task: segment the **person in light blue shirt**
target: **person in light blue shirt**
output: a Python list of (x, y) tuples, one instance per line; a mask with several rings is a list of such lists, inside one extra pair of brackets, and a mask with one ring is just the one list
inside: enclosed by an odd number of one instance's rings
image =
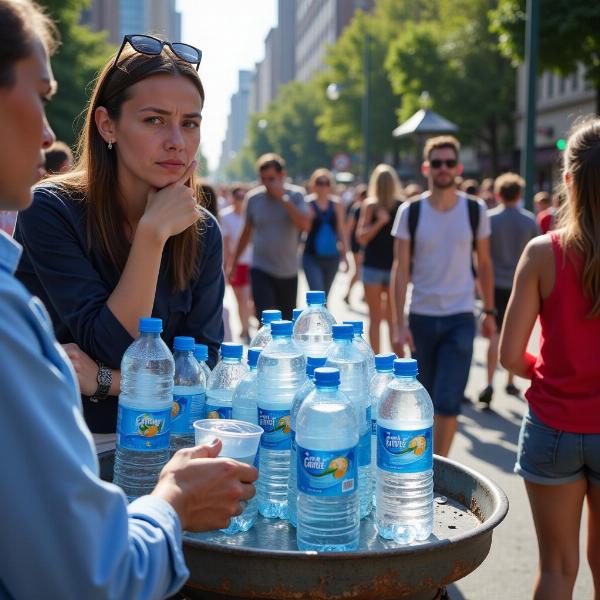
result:
[[(229, 459), (217, 458), (221, 443), (179, 451), (166, 466), (153, 493), (128, 504), (120, 488), (100, 480), (91, 435), (83, 419), (77, 379), (62, 347), (57, 343), (45, 307), (13, 277), (22, 249), (4, 233), (0, 233), (0, 400), (2, 410), (0, 478), (3, 484), (0, 499), (0, 599), (58, 598), (62, 600), (127, 599), (159, 599), (175, 594), (189, 576), (182, 553), (181, 528), (200, 531), (225, 527), (233, 515), (241, 514), (245, 501), (254, 495), (255, 468)], [(31, 0), (0, 0), (0, 130), (3, 142), (0, 152), (0, 210), (23, 210), (31, 203), (31, 187), (39, 177), (44, 158), (42, 152), (55, 138), (44, 116), (44, 105), (56, 88), (48, 58), (56, 44), (51, 24)]]

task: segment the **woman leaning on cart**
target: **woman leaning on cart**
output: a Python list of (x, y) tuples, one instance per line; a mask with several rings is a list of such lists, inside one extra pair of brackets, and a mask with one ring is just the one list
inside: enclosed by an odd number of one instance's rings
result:
[[(176, 335), (189, 335), (208, 345), (211, 367), (216, 362), (218, 349), (223, 337), (222, 304), (224, 289), (221, 234), (214, 218), (197, 204), (193, 191), (194, 158), (199, 147), (204, 91), (197, 72), (201, 51), (180, 42), (166, 47), (162, 42), (147, 35), (127, 35), (116, 57), (104, 65), (92, 94), (79, 146), (78, 160), (72, 172), (46, 180), (35, 189), (32, 207), (18, 216), (15, 237), (26, 249), (16, 275), (32, 294), (42, 299), (51, 315), (57, 338), (65, 347), (79, 375), (85, 420), (95, 434), (115, 434), (120, 365), (123, 354), (136, 336), (139, 317), (150, 316), (162, 318), (164, 330), (163, 338), (169, 346)], [(112, 380), (109, 390), (98, 388), (99, 366)], [(106, 435), (95, 438), (108, 443)]]
[[(98, 465), (89, 432), (83, 421), (76, 376), (55, 338), (43, 303), (32, 297), (13, 275), (22, 247), (0, 231), (0, 401), (2, 405), (0, 524), (0, 598), (58, 598), (68, 600), (111, 598), (127, 600), (161, 598), (173, 595), (189, 576), (182, 554), (181, 529), (204, 531), (226, 526), (231, 516), (242, 512), (242, 501), (254, 495), (255, 468), (229, 459), (213, 458), (220, 452), (221, 444), (182, 450), (167, 464), (152, 495), (140, 498), (128, 506), (122, 490), (98, 479)], [(0, 210), (25, 210), (31, 202), (31, 187), (39, 177), (38, 169), (43, 163), (43, 150), (55, 138), (44, 116), (44, 104), (56, 89), (48, 57), (56, 44), (51, 23), (30, 0), (0, 0), (0, 161)]]
[[(515, 471), (524, 478), (536, 529), (539, 549), (539, 570), (534, 593), (534, 598), (557, 600), (571, 598), (579, 563), (579, 534), (583, 501), (587, 499), (589, 509), (587, 558), (593, 575), (596, 598), (600, 592), (600, 211), (600, 119), (592, 119), (577, 126), (570, 137), (564, 155), (563, 177), (567, 199), (559, 229), (532, 240), (525, 249), (518, 266), (502, 332), (500, 346), (501, 363), (509, 370), (532, 381), (526, 395), (529, 409), (522, 423)], [(541, 328), (539, 355), (535, 356), (526, 351), (533, 325), (539, 316)]]

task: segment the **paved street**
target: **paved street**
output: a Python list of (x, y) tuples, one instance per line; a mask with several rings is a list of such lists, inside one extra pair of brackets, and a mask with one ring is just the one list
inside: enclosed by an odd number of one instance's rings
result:
[[(537, 546), (535, 533), (523, 482), (513, 472), (519, 428), (525, 405), (522, 400), (504, 394), (505, 374), (499, 371), (496, 376), (496, 392), (492, 405), (494, 411), (481, 411), (474, 405), (464, 405), (464, 412), (460, 419), (459, 432), (449, 457), (477, 470), (503, 488), (509, 499), (510, 507), (507, 518), (494, 533), (491, 551), (484, 563), (473, 573), (450, 587), (449, 591), (451, 600), (506, 599), (516, 600), (530, 598), (537, 560)], [(366, 305), (361, 301), (362, 286), (358, 283), (353, 290), (351, 309), (343, 301), (348, 275), (338, 274), (331, 293), (328, 305), (338, 321), (348, 318), (361, 318), (368, 321)], [(474, 400), (485, 384), (485, 340), (478, 338), (476, 342), (475, 355), (466, 395)], [(582, 534), (580, 555), (582, 561), (574, 595), (575, 600), (584, 600), (593, 598), (592, 576), (585, 560), (585, 540)], [(232, 291), (228, 287), (225, 304), (230, 309), (232, 330), (235, 337), (240, 330)], [(389, 351), (387, 335), (382, 335), (383, 351)], [(303, 298), (306, 284), (302, 277), (299, 298)], [(517, 379), (516, 385), (524, 391), (526, 382)]]

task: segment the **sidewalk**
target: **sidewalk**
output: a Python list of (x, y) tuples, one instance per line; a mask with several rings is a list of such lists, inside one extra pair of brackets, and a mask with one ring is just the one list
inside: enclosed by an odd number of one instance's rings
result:
[[(503, 523), (494, 531), (491, 551), (484, 563), (470, 575), (448, 588), (451, 600), (497, 600), (504, 599), (517, 600), (530, 598), (537, 565), (537, 541), (523, 481), (513, 473), (519, 429), (525, 406), (524, 400), (504, 394), (505, 374), (500, 368), (495, 377), (495, 392), (491, 411), (481, 411), (475, 404), (463, 405), (463, 413), (459, 420), (459, 430), (450, 454), (451, 458), (480, 472), (502, 488), (508, 497), (510, 505), (509, 512)], [(361, 301), (362, 284), (354, 286), (350, 308), (343, 301), (349, 275), (338, 273), (327, 305), (339, 323), (345, 319), (362, 319), (368, 324), (367, 306)], [(486, 342), (483, 338), (476, 338), (474, 356), (466, 396), (476, 401), (479, 392), (486, 384), (485, 364)], [(580, 568), (573, 596), (575, 600), (584, 600), (593, 598), (592, 576), (586, 561), (585, 536), (582, 532), (580, 547)], [(234, 340), (240, 330), (234, 296), (229, 287), (226, 293), (225, 305), (229, 308)], [(299, 306), (305, 306), (304, 297), (306, 283), (302, 275), (298, 299)], [(382, 327), (382, 351), (390, 351), (386, 328)], [(526, 388), (526, 381), (517, 379), (515, 383), (523, 392)], [(584, 508), (583, 533), (587, 522), (587, 512)], [(531, 344), (537, 343), (535, 332)]]

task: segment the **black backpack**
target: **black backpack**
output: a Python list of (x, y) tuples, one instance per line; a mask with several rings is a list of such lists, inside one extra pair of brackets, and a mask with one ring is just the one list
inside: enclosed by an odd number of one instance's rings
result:
[[(415, 235), (418, 223), (420, 212), (422, 199), (418, 198), (410, 203), (408, 211), (408, 226), (410, 238), (410, 269), (412, 273), (412, 268), (415, 244)], [(480, 217), (480, 210), (478, 201), (475, 198), (467, 197), (468, 215), (472, 233), (472, 252), (476, 252), (477, 233)], [(474, 279), (478, 276), (474, 264), (472, 254), (471, 257), (471, 268)]]

